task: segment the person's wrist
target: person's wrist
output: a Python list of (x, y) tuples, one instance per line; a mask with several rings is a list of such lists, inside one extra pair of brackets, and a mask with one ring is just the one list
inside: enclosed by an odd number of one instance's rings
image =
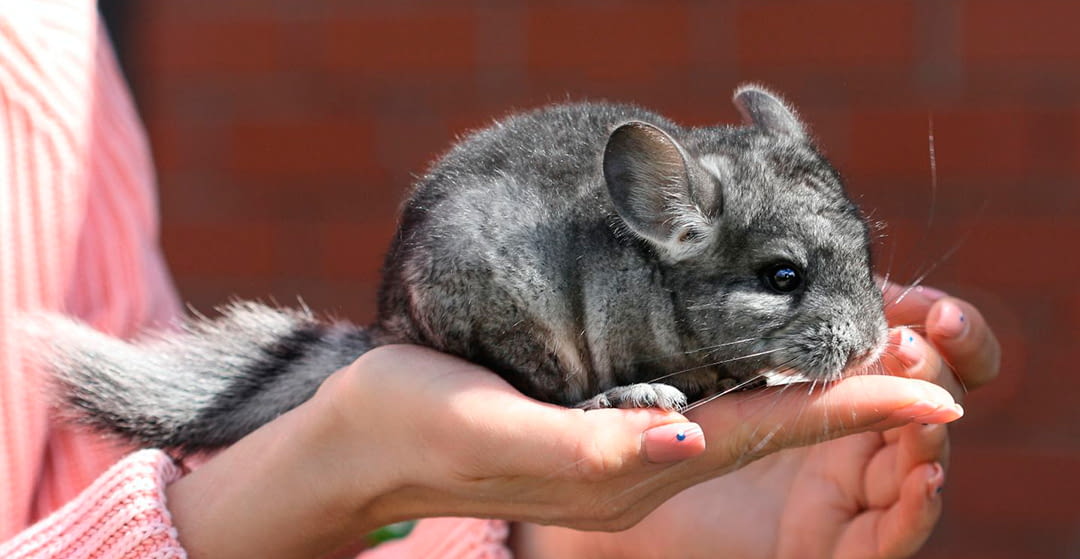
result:
[(405, 440), (411, 436), (407, 431), (400, 433), (385, 423), (395, 423), (392, 416), (379, 407), (377, 399), (371, 397), (375, 392), (368, 387), (356, 385), (368, 379), (357, 378), (365, 373), (362, 369), (355, 370), (355, 365), (331, 376), (312, 399), (297, 409), (306, 415), (304, 429), (311, 463), (318, 465), (318, 475), (324, 477), (326, 482), (318, 486), (326, 491), (318, 498), (341, 518), (347, 518), (360, 529), (368, 530), (399, 521), (414, 518), (402, 510), (400, 494), (416, 483), (409, 475), (416, 459), (408, 455), (411, 445)]
[(357, 436), (354, 429), (335, 415), (330, 395), (322, 394), (258, 429), (167, 488), (168, 504), (182, 543), (191, 557), (314, 557), (353, 545), (368, 531), (393, 520), (394, 514), (388, 498), (400, 484), (385, 463), (386, 455), (357, 449), (374, 448), (373, 441)]

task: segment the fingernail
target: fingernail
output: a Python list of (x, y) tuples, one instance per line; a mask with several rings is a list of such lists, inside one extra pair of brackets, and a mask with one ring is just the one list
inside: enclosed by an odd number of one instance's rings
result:
[(927, 481), (927, 489), (929, 498), (933, 499), (937, 496), (942, 494), (944, 487), (944, 471), (942, 465), (939, 463), (933, 463), (933, 470)]
[(647, 461), (654, 463), (670, 463), (690, 458), (703, 452), (705, 448), (705, 441), (704, 434), (700, 426), (695, 423), (674, 423), (660, 426), (647, 430), (643, 434), (643, 450)]
[(956, 420), (963, 416), (964, 412), (963, 407), (956, 403), (944, 405), (925, 400), (921, 400), (897, 410), (892, 415), (897, 418), (914, 421), (915, 420), (924, 425), (948, 423)]
[(912, 369), (922, 361), (924, 356), (923, 350), (919, 341), (914, 332), (906, 328), (900, 328), (895, 335), (897, 339), (894, 340), (896, 351), (896, 355), (906, 369)]
[(931, 301), (935, 301), (949, 295), (945, 292), (928, 286), (921, 285), (915, 288), (915, 291)]
[(931, 414), (944, 407), (940, 404), (925, 400), (920, 400), (894, 411), (892, 415), (898, 418), (911, 420)]
[(951, 302), (945, 302), (940, 305), (939, 312), (936, 323), (936, 327), (941, 336), (949, 339), (962, 337), (967, 332), (969, 325), (967, 320), (963, 312), (958, 305)]
[(964, 415), (964, 410), (960, 404), (955, 403), (943, 407), (929, 414), (916, 418), (920, 423), (927, 424), (941, 424), (953, 422), (960, 418)]

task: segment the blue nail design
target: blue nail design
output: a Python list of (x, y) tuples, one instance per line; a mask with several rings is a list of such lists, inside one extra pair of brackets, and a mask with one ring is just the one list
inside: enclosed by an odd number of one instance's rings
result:
[(913, 336), (909, 336), (907, 339), (907, 340), (909, 343), (913, 343), (914, 342), (914, 338)]
[(686, 439), (686, 435), (684, 432), (680, 432), (676, 434), (676, 437), (677, 441), (683, 441)]

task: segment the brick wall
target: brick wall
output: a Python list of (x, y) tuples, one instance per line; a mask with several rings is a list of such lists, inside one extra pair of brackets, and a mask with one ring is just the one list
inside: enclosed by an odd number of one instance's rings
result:
[[(847, 0), (707, 2), (497, 1), (394, 2), (226, 0), (187, 2), (133, 1), (125, 54), (154, 148), (160, 177), (165, 246), (184, 298), (203, 310), (234, 296), (272, 298), (287, 304), (301, 295), (310, 306), (361, 320), (371, 317), (381, 255), (393, 231), (395, 210), (411, 178), (459, 134), (509, 110), (562, 99), (603, 98), (635, 101), (689, 123), (735, 122), (729, 96), (736, 83), (751, 80), (770, 84), (797, 104), (863, 204), (890, 225), (879, 254), (895, 278), (910, 279), (930, 265), (929, 282), (978, 302), (992, 320), (1006, 348), (1001, 382), (970, 397), (967, 417), (956, 426), (945, 518), (921, 558), (1080, 557), (1080, 423), (1075, 412), (1080, 383), (1072, 345), (1080, 336), (1080, 258), (1075, 257), (1080, 239), (1080, 3), (1069, 0), (867, 1)], [(938, 183), (932, 188), (928, 142), (933, 130)], [(957, 243), (964, 243), (951, 258), (941, 259)]]

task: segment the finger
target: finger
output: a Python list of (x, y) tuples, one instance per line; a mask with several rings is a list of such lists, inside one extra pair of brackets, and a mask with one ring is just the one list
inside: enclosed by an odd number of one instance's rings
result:
[(835, 556), (839, 558), (857, 557), (901, 558), (911, 556), (924, 544), (941, 514), (942, 504), (940, 494), (944, 481), (944, 470), (938, 463), (923, 463), (912, 469), (905, 477), (897, 501), (887, 508), (870, 509), (855, 518), (841, 536)]
[(900, 471), (909, 471), (920, 463), (931, 462), (941, 463), (944, 467), (948, 461), (948, 428), (944, 425), (910, 425), (904, 428), (899, 443), (900, 451), (896, 467)]
[(884, 306), (888, 322), (892, 326), (903, 325), (915, 327), (923, 325), (928, 312), (935, 301), (945, 295), (941, 292), (924, 286), (913, 287), (892, 283), (885, 283), (882, 288)]
[(888, 442), (870, 460), (866, 467), (864, 481), (865, 500), (871, 508), (882, 508), (898, 500), (901, 485), (907, 473), (921, 464), (934, 462), (946, 465), (948, 460), (947, 429), (944, 425), (931, 425), (912, 424), (890, 431), (882, 436)]
[[(679, 414), (653, 409), (609, 409), (585, 411), (556, 408), (553, 414), (536, 414), (515, 424), (500, 452), (517, 455), (513, 465), (514, 469), (549, 478), (567, 478), (590, 482), (598, 482), (659, 467), (693, 457), (705, 451), (705, 437), (700, 427)], [(538, 456), (537, 449), (545, 449)]]
[(753, 459), (783, 448), (812, 444), (868, 430), (885, 430), (916, 421), (923, 423), (947, 423), (959, 418), (963, 412), (946, 390), (934, 384), (918, 380), (879, 375), (864, 375), (843, 379), (811, 394), (807, 391), (778, 389), (735, 394), (694, 410), (688, 415), (702, 426), (711, 441), (705, 455), (724, 464), (741, 459)]
[(952, 367), (963, 384), (969, 389), (983, 385), (993, 380), (999, 373), (1001, 352), (1000, 344), (979, 311), (969, 303), (952, 297), (946, 297), (936, 302), (931, 308), (926, 318), (927, 337), (942, 353), (944, 358)]
[(898, 328), (891, 331), (886, 354), (881, 361), (887, 374), (922, 380), (937, 384), (947, 389), (959, 403), (966, 392), (964, 387), (938, 351), (921, 336), (908, 328)]

